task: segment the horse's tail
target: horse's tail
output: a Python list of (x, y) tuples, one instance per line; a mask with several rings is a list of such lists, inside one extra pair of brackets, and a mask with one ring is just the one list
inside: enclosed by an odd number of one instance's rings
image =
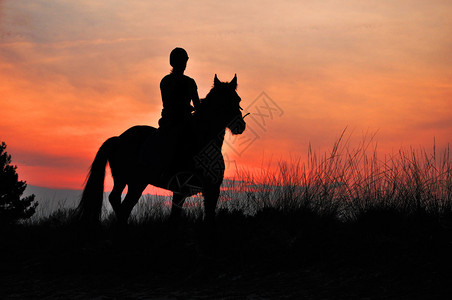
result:
[(86, 182), (81, 199), (76, 211), (77, 217), (84, 225), (93, 225), (99, 222), (101, 214), (103, 198), (104, 187), (105, 171), (109, 156), (117, 141), (118, 137), (111, 137), (105, 141), (99, 149), (92, 164), (86, 180)]

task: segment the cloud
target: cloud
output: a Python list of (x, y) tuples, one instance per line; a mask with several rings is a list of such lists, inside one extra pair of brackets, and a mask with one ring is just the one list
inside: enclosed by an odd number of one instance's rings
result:
[(452, 119), (448, 118), (441, 119), (424, 122), (418, 124), (418, 128), (421, 129), (428, 129), (451, 130), (452, 128)]
[(66, 153), (60, 155), (53, 153), (48, 154), (46, 153), (38, 153), (31, 150), (19, 151), (14, 151), (14, 163), (19, 164), (23, 166), (35, 167), (40, 166), (54, 168), (75, 169), (79, 168), (81, 162), (85, 160), (84, 165), (90, 162), (82, 157), (70, 156)]
[[(259, 164), (256, 153), (268, 148), (278, 154), (303, 152), (310, 141), (314, 147), (329, 147), (343, 128), (379, 130), (380, 145), (395, 145), (401, 140), (413, 143), (431, 142), (428, 135), (439, 133), (444, 140), (450, 138), (447, 132), (452, 114), (448, 101), (452, 93), (452, 58), (449, 54), (452, 44), (451, 5), (443, 1), (426, 2), (352, 1), (242, 1), (222, 2), (200, 1), (197, 5), (184, 1), (153, 2), (95, 1), (69, 2), (39, 0), (30, 2), (16, 1), (2, 2), (0, 24), (0, 134), (20, 155), (33, 176), (38, 176), (40, 161), (53, 167), (45, 170), (63, 177), (67, 164), (76, 168), (77, 160), (82, 174), (100, 145), (107, 137), (118, 134), (134, 124), (157, 124), (161, 107), (159, 81), (169, 71), (168, 54), (176, 46), (186, 47), (190, 56), (187, 74), (196, 79), (201, 97), (209, 91), (215, 73), (226, 80), (238, 73), (239, 91), (244, 107), (264, 91), (284, 109), (284, 116), (269, 125), (268, 129), (242, 156), (233, 158), (242, 164), (254, 167)], [(77, 182), (67, 174), (66, 184)]]

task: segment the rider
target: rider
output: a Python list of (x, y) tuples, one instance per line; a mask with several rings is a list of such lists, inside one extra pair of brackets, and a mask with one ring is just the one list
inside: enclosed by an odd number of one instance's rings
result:
[[(161, 118), (158, 125), (162, 128), (169, 126), (173, 127), (174, 126), (179, 127), (185, 125), (190, 119), (192, 111), (198, 108), (200, 102), (197, 90), (196, 82), (191, 78), (185, 75), (184, 74), (189, 56), (183, 48), (174, 48), (170, 54), (170, 64), (172, 67), (172, 71), (161, 80), (160, 86), (163, 104), (163, 108), (161, 114)], [(191, 104), (193, 101), (193, 107)]]
[(159, 122), (159, 126), (160, 137), (165, 141), (166, 149), (161, 162), (169, 167), (168, 173), (175, 168), (179, 168), (189, 155), (190, 150), (187, 145), (190, 137), (190, 132), (192, 128), (191, 113), (200, 106), (200, 102), (196, 82), (191, 78), (184, 74), (188, 59), (188, 54), (183, 48), (174, 48), (170, 54), (170, 64), (173, 70), (161, 80), (160, 84), (163, 106)]

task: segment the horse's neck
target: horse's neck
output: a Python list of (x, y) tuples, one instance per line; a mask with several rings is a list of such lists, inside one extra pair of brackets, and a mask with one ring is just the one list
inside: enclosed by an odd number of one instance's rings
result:
[(218, 124), (218, 119), (214, 118), (207, 114), (202, 114), (204, 115), (200, 115), (196, 123), (197, 124), (196, 129), (199, 135), (201, 148), (202, 149), (212, 145), (221, 150), (224, 141), (225, 131), (225, 127)]

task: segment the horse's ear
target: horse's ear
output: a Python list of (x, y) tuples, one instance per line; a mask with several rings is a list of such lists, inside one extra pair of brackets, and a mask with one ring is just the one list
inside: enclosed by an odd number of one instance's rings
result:
[(235, 75), (231, 82), (230, 83), (231, 87), (235, 88), (234, 89), (234, 91), (237, 87), (237, 76), (235, 73)]
[(220, 84), (220, 82), (217, 76), (217, 74), (215, 74), (214, 81), (214, 86), (216, 86)]

